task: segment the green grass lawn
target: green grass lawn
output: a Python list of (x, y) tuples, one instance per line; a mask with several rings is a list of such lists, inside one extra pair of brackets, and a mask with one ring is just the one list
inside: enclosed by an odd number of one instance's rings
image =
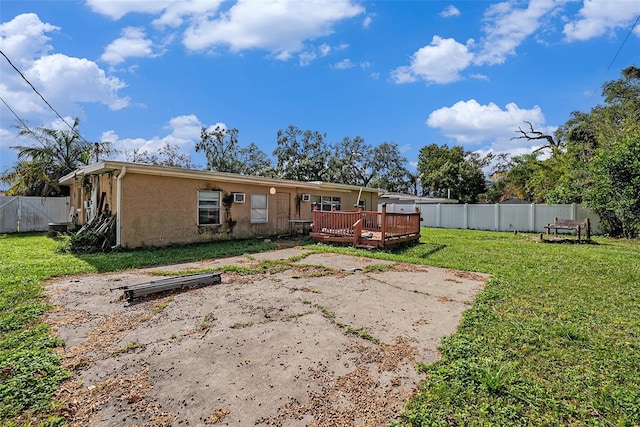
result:
[(410, 425), (640, 425), (640, 242), (597, 239), (594, 245), (537, 243), (531, 236), (471, 231), (443, 230), (424, 230), (422, 241), (427, 243), (404, 250), (403, 256), (432, 265), (488, 273), (493, 276), (472, 308), (466, 312), (457, 333), (441, 344), (442, 360), (434, 365), (420, 367), (428, 376), (418, 395), (407, 407), (401, 424)]
[[(311, 245), (312, 250), (341, 252), (436, 266), (489, 273), (492, 277), (472, 308), (466, 312), (456, 334), (444, 340), (441, 346), (443, 358), (434, 365), (418, 365), (427, 378), (396, 424), (407, 425), (640, 425), (640, 242), (596, 238), (596, 244), (541, 244), (530, 235), (456, 230), (426, 229), (419, 244), (390, 253)], [(268, 249), (274, 245), (251, 241), (215, 243), (185, 247), (77, 256), (60, 252), (61, 242), (39, 235), (7, 235), (0, 238), (0, 418), (7, 424), (32, 411), (42, 420), (51, 409), (51, 400), (59, 382), (65, 375), (53, 350), (59, 343), (50, 337), (48, 328), (41, 323), (42, 315), (48, 308), (42, 296), (43, 282), (48, 277), (89, 272), (99, 272), (240, 254)]]
[(53, 348), (62, 344), (50, 336), (48, 326), (42, 323), (42, 315), (50, 308), (42, 294), (44, 280), (52, 277), (84, 273), (113, 271), (139, 267), (213, 258), (267, 250), (276, 248), (275, 244), (258, 241), (241, 241), (194, 245), (164, 249), (148, 249), (107, 254), (74, 255), (63, 251), (67, 241), (51, 239), (42, 234), (0, 234), (0, 419), (3, 425), (22, 424), (29, 419), (41, 419), (44, 425), (56, 425), (59, 421), (55, 417), (47, 418), (46, 414), (52, 410), (52, 401), (60, 381), (67, 377), (67, 373), (60, 367), (60, 360)]

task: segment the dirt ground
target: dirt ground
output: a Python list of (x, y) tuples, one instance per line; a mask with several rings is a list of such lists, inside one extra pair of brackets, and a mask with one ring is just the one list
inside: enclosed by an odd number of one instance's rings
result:
[[(433, 362), (439, 357), (436, 347), (442, 337), (455, 331), (463, 311), (469, 307), (489, 276), (485, 275), (333, 254), (315, 254), (301, 248), (290, 248), (253, 255), (115, 273), (68, 277), (48, 284), (48, 292), (57, 309), (48, 316), (55, 333), (67, 344), (60, 351), (71, 378), (63, 384), (58, 397), (63, 403), (59, 411), (75, 426), (203, 426), (210, 425), (247, 426), (383, 426), (397, 417), (423, 377), (415, 372), (415, 362)], [(283, 260), (258, 273), (242, 274), (240, 268), (222, 270), (222, 283), (151, 297), (130, 303), (123, 299), (123, 292), (109, 289), (158, 279), (158, 274), (182, 273), (235, 266), (251, 268), (266, 260)]]

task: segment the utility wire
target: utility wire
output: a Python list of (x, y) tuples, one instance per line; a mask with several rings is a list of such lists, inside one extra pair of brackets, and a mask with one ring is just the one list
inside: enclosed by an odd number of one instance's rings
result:
[(618, 50), (614, 56), (612, 60), (607, 69), (607, 71), (609, 71), (613, 65), (619, 54), (629, 38), (635, 28), (640, 20), (640, 15), (638, 15), (635, 22), (630, 29)]
[(16, 118), (24, 128), (28, 130), (30, 135), (31, 135), (36, 138), (36, 139), (42, 143), (46, 143), (46, 140), (32, 130), (22, 118), (18, 116), (16, 112), (12, 109), (4, 99), (0, 95), (0, 99), (2, 102)]
[(12, 109), (2, 97), (1, 95), (0, 98), (0, 99), (2, 102), (16, 118), (21, 124), (24, 127), (30, 131), (32, 130), (29, 127), (22, 118), (18, 116), (16, 112)]
[(76, 136), (86, 143), (90, 144), (86, 139), (79, 134), (77, 130), (72, 127), (53, 107), (34, 86), (24, 75), (12, 62), (2, 50), (0, 50), (0, 54), (4, 57), (11, 66), (22, 78), (32, 89), (43, 101), (62, 121)]

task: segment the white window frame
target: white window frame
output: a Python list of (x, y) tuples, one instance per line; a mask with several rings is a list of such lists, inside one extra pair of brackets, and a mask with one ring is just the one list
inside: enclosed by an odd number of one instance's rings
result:
[[(220, 191), (202, 190), (198, 191), (197, 200), (198, 198), (197, 212), (197, 220), (198, 226), (215, 226), (221, 224), (221, 202), (222, 196)], [(209, 214), (217, 211), (217, 222), (201, 222), (201, 211), (207, 211)]]
[(233, 202), (236, 203), (245, 203), (246, 199), (245, 193), (233, 193)]
[(320, 211), (331, 211), (335, 207), (337, 211), (341, 210), (341, 196), (319, 196), (313, 195), (311, 198), (312, 203), (311, 204), (312, 211), (316, 205)]
[(267, 194), (251, 194), (251, 223), (268, 223), (268, 204), (269, 198)]

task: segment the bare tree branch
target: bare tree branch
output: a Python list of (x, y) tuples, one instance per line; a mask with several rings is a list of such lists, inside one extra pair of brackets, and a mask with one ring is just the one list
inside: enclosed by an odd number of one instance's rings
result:
[(527, 121), (523, 121), (528, 124), (530, 129), (528, 130), (523, 130), (520, 126), (517, 132), (521, 136), (516, 136), (511, 138), (511, 140), (518, 139), (525, 139), (530, 141), (537, 140), (546, 140), (548, 143), (533, 151), (536, 152), (542, 150), (546, 148), (550, 148), (554, 154), (560, 148), (560, 144), (556, 141), (552, 135), (549, 135), (539, 131), (535, 131), (531, 122)]

